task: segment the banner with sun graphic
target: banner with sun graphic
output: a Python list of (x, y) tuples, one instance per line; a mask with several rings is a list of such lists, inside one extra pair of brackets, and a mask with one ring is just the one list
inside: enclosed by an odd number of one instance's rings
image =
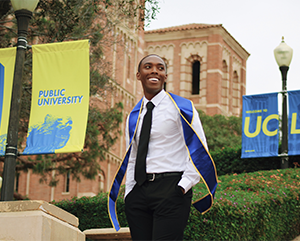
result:
[(10, 48), (0, 49), (0, 156), (4, 156), (5, 152), (7, 135), (9, 118), (10, 110), (11, 98), (13, 79), (14, 68), (15, 64), (16, 52), (16, 47)]
[(89, 44), (88, 40), (36, 45), (32, 46), (33, 63), (32, 100), (28, 134), (27, 138), (26, 147), (23, 153), (24, 155), (35, 154), (60, 153), (77, 152), (82, 151), (84, 144), (87, 122), (89, 102)]

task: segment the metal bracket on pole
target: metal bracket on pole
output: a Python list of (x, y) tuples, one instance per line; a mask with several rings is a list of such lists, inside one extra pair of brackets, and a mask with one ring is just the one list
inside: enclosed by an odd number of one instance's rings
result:
[(26, 38), (21, 36), (22, 37), (18, 37), (17, 48), (22, 48), (26, 50), (27, 48), (27, 39)]
[(280, 157), (288, 157), (288, 154), (286, 153), (282, 153), (277, 155)]
[(11, 146), (7, 146), (6, 149), (5, 156), (12, 156), (17, 157), (18, 155), (18, 151), (17, 147)]

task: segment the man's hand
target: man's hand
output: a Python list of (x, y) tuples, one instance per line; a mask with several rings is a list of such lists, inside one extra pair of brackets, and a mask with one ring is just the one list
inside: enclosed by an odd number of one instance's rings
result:
[(179, 186), (183, 194), (185, 194), (185, 192), (184, 188), (183, 188), (180, 186)]

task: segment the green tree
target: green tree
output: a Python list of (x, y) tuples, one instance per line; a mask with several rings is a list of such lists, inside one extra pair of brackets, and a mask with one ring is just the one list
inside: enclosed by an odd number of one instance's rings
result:
[[(40, 0), (37, 8), (29, 25), (28, 40), (29, 45), (36, 43), (50, 43), (83, 39), (90, 39), (90, 96), (96, 95), (105, 98), (103, 94), (105, 90), (111, 91), (113, 87), (109, 84), (112, 80), (109, 75), (109, 65), (103, 57), (103, 49), (114, 44), (110, 37), (115, 25), (126, 21), (134, 27), (142, 27), (143, 23), (147, 23), (153, 19), (158, 9), (158, 0), (145, 0), (143, 4), (138, 4), (139, 1), (131, 0)], [(99, 161), (105, 160), (105, 154), (116, 141), (120, 133), (120, 124), (122, 120), (122, 103), (117, 103), (114, 107), (101, 109), (90, 106), (85, 144), (85, 150), (81, 153), (69, 153), (57, 155), (38, 155), (28, 159), (21, 156), (17, 158), (17, 171), (26, 171), (30, 169), (41, 176), (41, 181), (45, 181), (51, 185), (56, 185), (58, 178), (51, 176), (51, 171), (56, 170), (57, 175), (70, 172), (73, 178), (79, 181), (82, 174), (85, 178), (93, 179), (101, 170)], [(30, 49), (26, 55), (23, 78), (22, 105), (20, 116), (19, 133), (19, 150), (24, 142), (28, 129), (31, 95), (31, 78), (32, 58)], [(1, 6), (5, 6), (0, 13), (0, 48), (15, 46), (17, 37), (16, 20), (12, 17), (13, 11), (7, 1), (1, 0)], [(134, 20), (139, 20), (140, 26), (133, 25)], [(3, 163), (5, 158), (0, 158)]]
[(242, 130), (242, 117), (237, 117), (233, 116), (227, 117), (218, 114), (213, 116), (206, 115), (203, 111), (199, 110), (199, 114), (203, 127), (206, 137), (208, 145), (210, 151), (215, 151), (227, 147), (232, 147), (241, 146)]

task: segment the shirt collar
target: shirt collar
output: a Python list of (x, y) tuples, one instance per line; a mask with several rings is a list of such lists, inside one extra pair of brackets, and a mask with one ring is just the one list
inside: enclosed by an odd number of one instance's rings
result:
[[(166, 95), (166, 93), (164, 89), (163, 89), (151, 99), (151, 102), (155, 105), (153, 106), (158, 106), (158, 105), (163, 99)], [(143, 104), (143, 108), (146, 108), (146, 105), (149, 101), (144, 95), (143, 99), (144, 97)]]

